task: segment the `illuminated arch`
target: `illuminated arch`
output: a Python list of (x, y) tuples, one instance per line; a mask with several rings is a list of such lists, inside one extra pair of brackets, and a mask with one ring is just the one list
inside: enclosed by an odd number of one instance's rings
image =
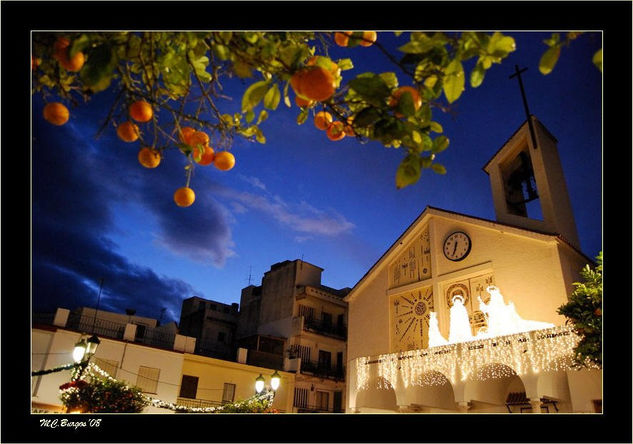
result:
[(383, 377), (378, 377), (357, 392), (355, 402), (355, 410), (366, 413), (374, 413), (385, 412), (394, 413), (398, 411), (398, 403), (396, 393), (391, 383)]
[(455, 410), (455, 396), (452, 384), (448, 378), (440, 372), (436, 371), (429, 371), (424, 373), (411, 385), (407, 388), (407, 403), (425, 408), (448, 410)]

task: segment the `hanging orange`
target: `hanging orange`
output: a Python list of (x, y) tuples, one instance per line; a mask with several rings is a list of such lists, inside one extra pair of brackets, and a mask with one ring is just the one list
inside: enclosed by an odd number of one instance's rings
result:
[(194, 203), (195, 199), (195, 193), (191, 188), (187, 187), (182, 187), (176, 190), (173, 197), (176, 204), (180, 207), (189, 207)]
[(147, 168), (153, 168), (157, 167), (160, 163), (161, 159), (160, 153), (156, 150), (146, 147), (144, 147), (139, 151), (138, 156), (139, 163), (143, 166)]
[(327, 130), (332, 123), (333, 119), (331, 114), (326, 111), (319, 111), (315, 116), (314, 121), (315, 127), (321, 130)]
[(372, 45), (377, 39), (377, 33), (374, 31), (364, 31), (363, 34), (362, 39), (359, 40), (359, 45), (366, 47), (368, 47)]
[(326, 134), (328, 138), (333, 141), (337, 141), (342, 139), (346, 136), (345, 132), (344, 125), (341, 121), (333, 122), (327, 130)]
[(197, 148), (194, 148), (194, 152), (193, 156), (195, 161), (199, 164), (205, 166), (209, 165), (209, 164), (213, 163), (215, 156), (214, 150), (206, 144), (202, 153), (198, 161), (198, 153), (201, 151)]
[(54, 125), (59, 126), (64, 125), (68, 121), (69, 117), (69, 111), (67, 107), (61, 103), (57, 102), (53, 102), (48, 104), (44, 107), (43, 114), (45, 120)]
[(301, 96), (307, 100), (322, 101), (329, 99), (333, 94), (335, 90), (335, 79), (331, 72), (319, 66), (309, 66), (299, 71), (293, 75), (290, 82), (292, 87), (296, 94)]
[(129, 109), (129, 113), (131, 118), (138, 122), (145, 123), (152, 119), (153, 115), (153, 111), (151, 105), (147, 102), (143, 100), (140, 100), (133, 103), (132, 104)]
[(120, 139), (126, 142), (133, 142), (138, 139), (140, 134), (138, 126), (132, 122), (127, 121), (120, 124), (117, 129), (117, 134)]
[(214, 160), (214, 164), (218, 169), (223, 171), (227, 171), (233, 168), (235, 164), (235, 158), (233, 154), (227, 151), (219, 151), (215, 156)]

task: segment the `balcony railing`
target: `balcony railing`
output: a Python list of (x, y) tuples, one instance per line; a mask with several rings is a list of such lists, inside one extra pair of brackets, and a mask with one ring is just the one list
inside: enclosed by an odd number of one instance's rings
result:
[(343, 413), (342, 409), (334, 409), (329, 407), (325, 407), (316, 405), (311, 405), (305, 404), (303, 405), (294, 405), (298, 409), (298, 413)]
[(346, 339), (347, 335), (347, 330), (345, 326), (310, 318), (305, 318), (304, 323), (304, 329), (310, 331), (325, 335), (331, 336), (343, 339)]
[(83, 333), (93, 333), (99, 336), (117, 339), (123, 339), (126, 324), (101, 319), (97, 317), (96, 319), (92, 316), (82, 316), (76, 313), (70, 313), (66, 324), (67, 328), (79, 331)]
[(314, 361), (304, 361), (302, 358), (301, 363), (301, 373), (307, 373), (316, 376), (331, 379), (343, 381), (345, 378), (345, 366), (329, 366), (322, 362)]
[(223, 405), (223, 403), (219, 401), (213, 401), (209, 400), (199, 399), (184, 398), (178, 397), (176, 404), (179, 405), (191, 408), (198, 408), (215, 407)]

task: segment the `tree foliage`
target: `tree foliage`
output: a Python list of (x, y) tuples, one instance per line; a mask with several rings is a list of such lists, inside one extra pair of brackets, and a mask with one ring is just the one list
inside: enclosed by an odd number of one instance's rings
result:
[(87, 379), (75, 379), (60, 386), (61, 393), (60, 397), (63, 404), (69, 411), (78, 411), (84, 413), (140, 413), (149, 403), (140, 390), (135, 387), (128, 387), (124, 382), (91, 374)]
[[(376, 141), (387, 147), (403, 148), (403, 159), (396, 173), (396, 185), (400, 188), (417, 182), (424, 168), (442, 174), (447, 170), (435, 159), (449, 144), (441, 125), (434, 120), (435, 110), (446, 111), (464, 92), (467, 82), (473, 87), (481, 86), (487, 70), (516, 50), (514, 39), (499, 32), (430, 33), (412, 32), (398, 37), (404, 39), (396, 54), (391, 54), (378, 42), (367, 41), (365, 32), (349, 32), (344, 35), (347, 47), (376, 45), (393, 64), (393, 71), (363, 73), (348, 79), (344, 72), (354, 67), (350, 57), (332, 61), (328, 55), (335, 33), (305, 32), (147, 32), (33, 33), (33, 91), (49, 101), (58, 97), (76, 107), (99, 92), (112, 89), (114, 99), (100, 132), (111, 126), (117, 127), (129, 120), (129, 106), (138, 99), (150, 103), (154, 111), (150, 121), (139, 125), (139, 139), (143, 147), (150, 147), (160, 153), (166, 149), (177, 148), (189, 159), (187, 167), (187, 185), (202, 151), (178, 136), (182, 127), (189, 126), (208, 133), (215, 150), (230, 150), (237, 136), (262, 144), (267, 142), (261, 124), (282, 104), (292, 108), (291, 90), (300, 95), (291, 79), (306, 70), (321, 68), (331, 73), (334, 91), (329, 97), (298, 108), (297, 123), (303, 124), (312, 112), (326, 110), (348, 127), (346, 133), (353, 135), (361, 142)], [(238, 112), (225, 113), (226, 97), (223, 93), (224, 82), (233, 76), (247, 81)], [(408, 91), (394, 101), (394, 94), (402, 85), (413, 86), (421, 101)], [(475, 67), (468, 73), (463, 65), (470, 60), (475, 60)], [(60, 37), (66, 42), (60, 55)]]
[(593, 269), (587, 264), (581, 271), (582, 282), (574, 283), (575, 288), (567, 303), (558, 308), (558, 313), (566, 317), (567, 323), (571, 323), (581, 339), (575, 350), (575, 360), (578, 365), (583, 366), (596, 365), (601, 367), (602, 362), (602, 253), (601, 251), (596, 258), (596, 265)]

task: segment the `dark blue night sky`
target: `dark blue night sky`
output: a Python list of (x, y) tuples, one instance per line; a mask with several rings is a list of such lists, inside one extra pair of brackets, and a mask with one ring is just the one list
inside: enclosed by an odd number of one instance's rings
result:
[[(538, 72), (538, 62), (550, 33), (511, 32), (518, 49), (500, 65), (493, 65), (479, 89), (467, 88), (450, 114), (434, 113), (452, 144), (437, 158), (449, 171), (442, 177), (425, 169), (419, 184), (396, 191), (393, 177), (403, 152), (373, 143), (362, 145), (352, 138), (332, 143), (309, 121), (300, 127), (294, 122), (299, 109), (280, 106), (262, 126), (268, 140), (265, 145), (237, 141), (232, 150), (238, 160), (234, 169), (223, 173), (213, 167), (197, 168), (192, 183), (197, 199), (191, 208), (178, 208), (171, 199), (175, 189), (184, 185), (183, 155), (170, 149), (158, 169), (146, 170), (137, 163), (138, 145), (121, 142), (111, 127), (98, 139), (94, 137), (109, 107), (110, 93), (97, 94), (89, 103), (71, 111), (71, 119), (64, 127), (54, 127), (42, 120), (42, 99), (33, 98), (32, 153), (33, 310), (51, 311), (58, 307), (95, 306), (100, 278), (104, 279), (101, 308), (120, 312), (134, 307), (138, 314), (158, 318), (162, 308), (166, 309), (164, 320), (179, 320), (181, 300), (196, 295), (228, 303), (239, 302), (240, 290), (250, 282), (256, 284), (273, 263), (300, 258), (324, 268), (323, 284), (336, 288), (352, 287), (427, 205), (494, 220), (494, 211), (488, 178), (481, 168), (526, 119), (516, 79), (508, 79), (516, 64), (528, 68), (523, 79), (531, 111), (559, 141), (559, 150), (584, 254), (593, 258), (602, 247), (602, 76), (590, 60), (602, 44), (600, 32), (585, 34), (564, 50), (556, 69), (546, 77)], [(352, 57), (356, 69), (344, 73), (344, 81), (364, 71), (395, 71), (376, 47), (348, 49), (332, 47), (331, 58)], [(224, 104), (229, 111), (238, 105), (244, 87), (238, 80), (227, 85), (238, 99)], [(379, 32), (379, 41), (392, 50), (407, 40)]]

